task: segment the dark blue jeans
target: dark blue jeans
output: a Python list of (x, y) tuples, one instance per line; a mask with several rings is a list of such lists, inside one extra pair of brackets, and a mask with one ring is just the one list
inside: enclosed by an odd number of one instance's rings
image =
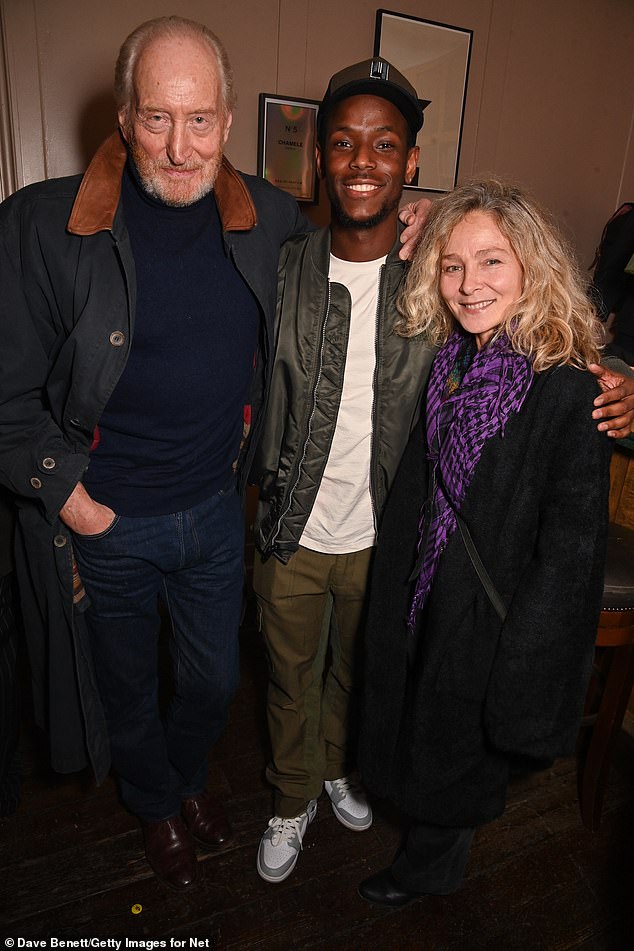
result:
[[(99, 687), (110, 734), (113, 768), (118, 775), (124, 803), (143, 820), (160, 820), (179, 813), (182, 798), (198, 794), (205, 786), (208, 750), (224, 729), (229, 705), (239, 680), (238, 631), (242, 599), (244, 523), (241, 504), (232, 482), (232, 488), (187, 511), (156, 517), (118, 517), (105, 532), (95, 536), (74, 536), (77, 563), (90, 603), (86, 615)], [(171, 654), (173, 667), (174, 693), (165, 721), (160, 718), (158, 699), (158, 595), (164, 599), (172, 622)]]

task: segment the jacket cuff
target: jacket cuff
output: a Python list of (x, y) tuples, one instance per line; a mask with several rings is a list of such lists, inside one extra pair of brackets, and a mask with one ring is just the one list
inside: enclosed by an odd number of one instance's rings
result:
[(10, 474), (10, 488), (16, 495), (38, 504), (41, 508), (47, 521), (52, 524), (58, 516), (59, 512), (83, 475), (88, 463), (88, 456), (84, 453), (70, 453), (65, 448), (63, 452), (52, 452), (38, 456), (30, 456), (26, 463), (23, 458)]

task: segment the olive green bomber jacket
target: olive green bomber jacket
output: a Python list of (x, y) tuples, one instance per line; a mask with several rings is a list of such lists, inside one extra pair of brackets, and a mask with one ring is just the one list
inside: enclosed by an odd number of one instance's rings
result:
[[(327, 229), (291, 238), (282, 249), (278, 273), (278, 295), (276, 319), (276, 352), (265, 420), (250, 479), (260, 485), (260, 500), (255, 529), (257, 546), (263, 558), (273, 554), (285, 563), (295, 551), (318, 492), (335, 430), (346, 362), (351, 302), (349, 293), (343, 285), (328, 281), (331, 232)], [(397, 294), (409, 266), (398, 257), (398, 239), (381, 270), (376, 320), (372, 450), (370, 488), (377, 525), (408, 437), (419, 416), (422, 396), (435, 350), (422, 339), (403, 338), (394, 333)]]

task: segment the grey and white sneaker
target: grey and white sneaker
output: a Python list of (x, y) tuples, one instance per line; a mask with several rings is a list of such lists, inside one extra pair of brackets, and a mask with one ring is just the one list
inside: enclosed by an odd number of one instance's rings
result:
[(285, 818), (274, 816), (269, 822), (268, 827), (260, 842), (257, 859), (257, 871), (265, 881), (273, 883), (280, 882), (288, 877), (296, 865), (302, 845), (302, 841), (307, 827), (314, 819), (317, 811), (317, 800), (310, 800), (306, 811), (293, 818)]
[(367, 829), (371, 826), (373, 819), (372, 809), (367, 800), (365, 792), (358, 781), (354, 776), (346, 776), (330, 782), (326, 781), (324, 785), (331, 802), (333, 811), (338, 820), (349, 829), (356, 831), (362, 831)]

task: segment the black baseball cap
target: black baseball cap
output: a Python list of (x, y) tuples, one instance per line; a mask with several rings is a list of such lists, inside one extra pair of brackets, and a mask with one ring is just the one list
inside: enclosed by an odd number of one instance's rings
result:
[(378, 56), (348, 67), (334, 74), (330, 80), (319, 109), (317, 121), (319, 137), (321, 136), (325, 120), (334, 105), (350, 96), (366, 94), (382, 97), (393, 103), (403, 115), (408, 125), (411, 135), (414, 140), (424, 121), (423, 111), (430, 101), (419, 99), (416, 91), (409, 81), (388, 61)]

